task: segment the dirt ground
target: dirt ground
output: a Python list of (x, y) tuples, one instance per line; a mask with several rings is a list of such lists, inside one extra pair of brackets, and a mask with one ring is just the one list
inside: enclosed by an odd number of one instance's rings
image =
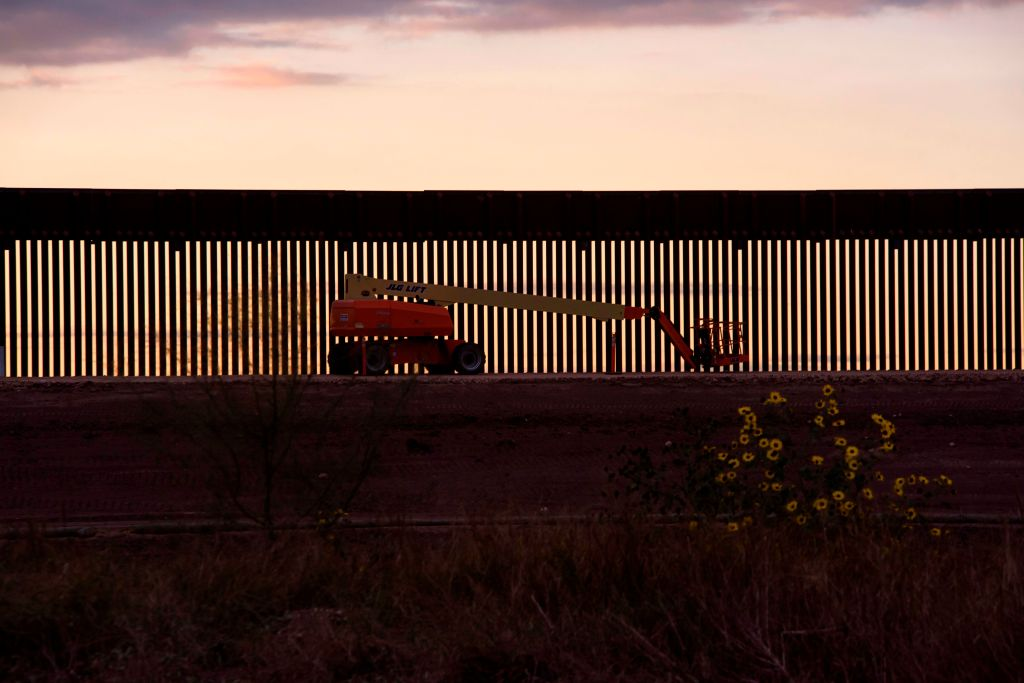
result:
[[(956, 512), (1019, 517), (1024, 495), (1024, 374), (1003, 372), (952, 372), (948, 373), (827, 373), (541, 376), (422, 377), (415, 379), (404, 402), (395, 403), (406, 378), (314, 378), (306, 394), (312, 407), (338, 406), (328, 420), (309, 418), (300, 431), (326, 449), (364, 436), (368, 420), (381, 447), (381, 459), (352, 508), (363, 517), (450, 518), (463, 515), (588, 513), (600, 508), (607, 459), (622, 447), (661, 447), (666, 441), (683, 438), (679, 411), (686, 408), (697, 420), (733, 415), (740, 404), (758, 405), (771, 390), (781, 390), (793, 408), (808, 412), (825, 381), (835, 385), (848, 424), (868, 423), (871, 412), (881, 412), (896, 423), (898, 455), (893, 469), (949, 474), (957, 482)], [(184, 406), (201, 414), (209, 410), (210, 392), (227, 384), (243, 391), (262, 380), (237, 378), (204, 383), (189, 379), (0, 380), (0, 520), (5, 526), (31, 519), (55, 524), (110, 523), (208, 516), (209, 498), (201, 474), (180, 467), (175, 457), (198, 446), (178, 414)]]

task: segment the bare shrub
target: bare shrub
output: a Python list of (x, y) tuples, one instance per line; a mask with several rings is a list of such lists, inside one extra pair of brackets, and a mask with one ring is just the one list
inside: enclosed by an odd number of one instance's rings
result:
[(353, 383), (331, 383), (336, 391), (310, 393), (313, 376), (276, 374), (270, 376), (195, 380), (186, 385), (167, 384), (172, 414), (166, 417), (188, 446), (170, 451), (180, 466), (201, 472), (207, 488), (217, 504), (215, 511), (223, 516), (243, 518), (266, 530), (272, 536), (281, 523), (295, 524), (328, 511), (348, 511), (379, 457), (382, 437), (404, 407), (416, 381), (413, 375), (399, 382), (380, 382), (359, 392), (360, 406), (353, 406)]

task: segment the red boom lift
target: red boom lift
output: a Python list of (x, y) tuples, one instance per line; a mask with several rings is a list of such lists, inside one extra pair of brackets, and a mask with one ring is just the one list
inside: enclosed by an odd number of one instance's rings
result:
[[(452, 338), (454, 327), (447, 305), (462, 303), (587, 316), (602, 320), (633, 320), (648, 317), (656, 320), (690, 370), (747, 362), (741, 323), (722, 322), (700, 318), (695, 326), (696, 344), (692, 349), (666, 315), (656, 307), (646, 308), (551, 297), (381, 279), (351, 274), (345, 277), (345, 299), (332, 302), (330, 317), (330, 333), (345, 340), (332, 345), (328, 359), (331, 374), (383, 374), (397, 364), (419, 364), (433, 374), (457, 372), (464, 374), (477, 374), (483, 370), (485, 358), (482, 348), (476, 343)], [(380, 296), (414, 297), (427, 303), (377, 299)]]

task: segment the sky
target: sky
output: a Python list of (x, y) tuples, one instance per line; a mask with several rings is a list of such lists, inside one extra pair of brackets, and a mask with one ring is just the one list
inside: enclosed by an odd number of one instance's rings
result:
[(638, 190), (1024, 187), (1024, 0), (331, 0), (0, 0), (0, 187), (206, 188), (396, 190)]

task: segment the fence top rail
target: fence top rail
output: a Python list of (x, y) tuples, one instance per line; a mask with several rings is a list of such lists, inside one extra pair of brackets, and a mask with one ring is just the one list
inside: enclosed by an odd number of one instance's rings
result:
[(331, 239), (344, 241), (501, 240), (618, 240), (727, 239), (731, 240), (784, 239), (889, 238), (893, 240), (1024, 236), (1024, 189), (729, 191), (418, 191), (139, 190), (0, 188), (0, 244), (17, 239), (152, 240), (162, 241)]

